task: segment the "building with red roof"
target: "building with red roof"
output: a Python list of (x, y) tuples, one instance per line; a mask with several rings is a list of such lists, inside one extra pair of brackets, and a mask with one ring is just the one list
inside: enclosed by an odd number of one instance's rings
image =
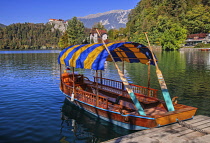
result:
[(102, 39), (106, 44), (108, 42), (108, 38), (107, 31), (105, 30), (99, 30), (98, 28), (98, 31), (100, 35), (99, 36), (96, 30), (97, 29), (92, 29), (90, 32), (89, 39), (90, 37), (90, 44), (93, 43), (102, 43)]
[(193, 46), (199, 43), (204, 43), (205, 44), (210, 43), (210, 32), (209, 34), (207, 33), (199, 33), (197, 34), (191, 34), (187, 36), (186, 45), (189, 46)]

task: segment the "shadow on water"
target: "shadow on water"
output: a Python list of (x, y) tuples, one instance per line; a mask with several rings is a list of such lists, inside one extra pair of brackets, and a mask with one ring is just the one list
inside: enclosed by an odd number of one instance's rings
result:
[(104, 141), (134, 132), (135, 131), (130, 131), (114, 125), (90, 114), (76, 106), (72, 104), (66, 99), (65, 99), (63, 105), (61, 109), (61, 121), (62, 119), (60, 132), (61, 136), (60, 142), (62, 143), (79, 142), (83, 142), (96, 143)]

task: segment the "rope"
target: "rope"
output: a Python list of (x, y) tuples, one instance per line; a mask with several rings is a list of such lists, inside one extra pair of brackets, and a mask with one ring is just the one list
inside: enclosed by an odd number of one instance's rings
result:
[(177, 121), (179, 124), (180, 125), (183, 127), (185, 127), (194, 131), (196, 131), (202, 133), (206, 135), (210, 134), (209, 133), (203, 130), (198, 128), (186, 123), (187, 122), (182, 121), (177, 119)]

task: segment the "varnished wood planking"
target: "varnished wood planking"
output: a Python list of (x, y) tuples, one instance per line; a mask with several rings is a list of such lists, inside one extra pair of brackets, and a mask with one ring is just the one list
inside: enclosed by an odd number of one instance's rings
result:
[(172, 122), (176, 122), (177, 119), (181, 120), (186, 119), (192, 118), (196, 111), (196, 110), (191, 109), (193, 110), (185, 112), (184, 112), (173, 114), (172, 114), (169, 116), (164, 116), (156, 119), (157, 123), (160, 125), (164, 125), (168, 124)]
[[(75, 93), (75, 104), (79, 106), (89, 112), (104, 119), (117, 121), (114, 124), (119, 124), (126, 127), (131, 129), (128, 125), (132, 125), (132, 129), (133, 129), (137, 129), (136, 127), (141, 127), (151, 128), (160, 126), (176, 122), (178, 118), (180, 120), (188, 119), (193, 117), (197, 108), (179, 104), (174, 105), (176, 111), (168, 112), (165, 108), (165, 103), (158, 99), (153, 97), (149, 97), (144, 95), (135, 93), (139, 99), (144, 108), (147, 115), (146, 117), (142, 116), (138, 116), (136, 109), (131, 107), (130, 104), (134, 105), (133, 104), (130, 98), (124, 95), (115, 94), (111, 94), (107, 91), (107, 87), (99, 85), (95, 90), (89, 87), (92, 85), (83, 84), (83, 80), (75, 80), (82, 84), (76, 84)], [(60, 89), (70, 97), (73, 87), (66, 85), (69, 83), (62, 82), (64, 87)], [(99, 89), (100, 94), (103, 90), (103, 95), (96, 95), (94, 90), (98, 91), (96, 90)], [(115, 87), (112, 87), (112, 91), (116, 89)], [(90, 88), (90, 92), (86, 90)], [(122, 93), (122, 89), (118, 89)], [(148, 103), (144, 102), (148, 99)], [(120, 102), (118, 103), (119, 99), (120, 96)], [(135, 128), (133, 128), (133, 125), (136, 126)], [(65, 89), (70, 90), (66, 91)]]
[(187, 124), (191, 124), (191, 125), (204, 130), (208, 132), (209, 134), (207, 135), (189, 129), (185, 127), (183, 127), (177, 123), (161, 127), (157, 128), (154, 128), (146, 130), (140, 131), (124, 136), (107, 141), (105, 142), (108, 143), (115, 143), (119, 141), (122, 143), (127, 142), (133, 142), (138, 141), (143, 138), (142, 142), (148, 141), (153, 142), (155, 141), (164, 143), (187, 142), (198, 142), (207, 143), (210, 141), (210, 117), (205, 116), (201, 115), (197, 115), (199, 116), (195, 116), (194, 119), (185, 121)]

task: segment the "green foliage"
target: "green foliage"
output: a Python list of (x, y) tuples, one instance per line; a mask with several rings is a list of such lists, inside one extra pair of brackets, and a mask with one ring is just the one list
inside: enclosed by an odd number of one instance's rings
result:
[(105, 29), (104, 24), (103, 26), (101, 22), (97, 22), (99, 23), (95, 23), (92, 27), (92, 29), (96, 28), (102, 30), (106, 30), (106, 27)]
[(194, 48), (210, 48), (210, 44), (199, 43), (197, 44), (196, 45)]
[(65, 48), (69, 46), (68, 37), (68, 35), (66, 31), (61, 37), (59, 40), (58, 46), (61, 48)]
[(39, 49), (44, 46), (47, 47), (57, 47), (57, 45), (59, 38), (61, 34), (59, 30), (51, 30), (53, 29), (53, 25), (47, 24), (38, 24), (26, 23), (20, 24), (22, 23), (16, 23), (18, 24), (13, 24), (0, 29), (0, 49)]
[(173, 19), (168, 19), (168, 17), (165, 17), (159, 16), (158, 21), (157, 28), (159, 32), (162, 32), (158, 35), (160, 35), (160, 40), (159, 38), (162, 48), (165, 50), (176, 50), (180, 48), (182, 43), (183, 43), (187, 36), (187, 31), (186, 29), (182, 27), (180, 23), (176, 23), (171, 20)]
[(85, 29), (84, 24), (75, 17), (72, 18), (72, 19), (68, 21), (67, 33), (68, 39), (68, 45), (82, 44), (84, 39), (85, 39)]
[(119, 30), (117, 29), (110, 29), (108, 32), (109, 43), (110, 42), (123, 41), (127, 41), (128, 39), (127, 38), (128, 34), (128, 30), (125, 28), (120, 28)]
[(195, 6), (193, 9), (187, 12), (184, 21), (183, 19), (183, 23), (187, 28), (189, 32), (189, 33), (193, 34), (194, 33), (206, 33), (210, 32), (210, 7), (208, 6), (204, 6), (202, 4)]
[(206, 33), (210, 32), (210, 9), (208, 0), (184, 0), (186, 1), (180, 0), (141, 0), (138, 4), (135, 9), (133, 9), (129, 15), (128, 20), (126, 27), (128, 40), (136, 42), (139, 42), (143, 44), (147, 44), (144, 32), (148, 32), (149, 37), (150, 39), (150, 43), (154, 45), (161, 45), (164, 50), (174, 50), (179, 49), (184, 42), (188, 34), (199, 33)]

